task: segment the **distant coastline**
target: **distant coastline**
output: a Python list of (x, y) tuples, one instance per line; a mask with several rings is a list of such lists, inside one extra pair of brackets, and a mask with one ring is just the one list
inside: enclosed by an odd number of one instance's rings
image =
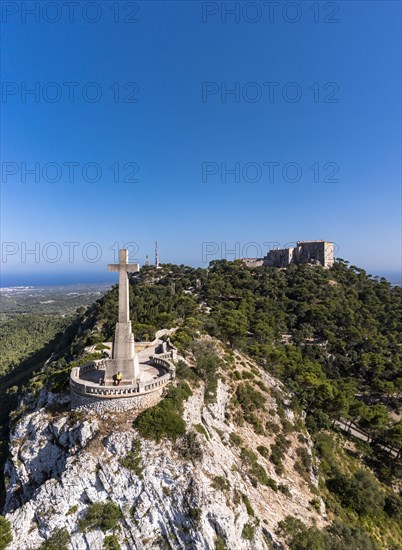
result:
[(107, 289), (111, 287), (113, 283), (91, 283), (54, 284), (26, 285), (20, 285), (0, 286), (0, 293), (15, 293), (34, 292), (44, 290), (48, 290), (52, 289), (59, 290), (76, 290), (79, 292), (71, 292), (67, 294), (78, 294), (84, 290), (88, 290)]
[(113, 273), (64, 273), (52, 273), (40, 274), (28, 273), (8, 274), (1, 274), (0, 279), (0, 288), (31, 287), (58, 286), (83, 285), (107, 285), (116, 284), (117, 280)]

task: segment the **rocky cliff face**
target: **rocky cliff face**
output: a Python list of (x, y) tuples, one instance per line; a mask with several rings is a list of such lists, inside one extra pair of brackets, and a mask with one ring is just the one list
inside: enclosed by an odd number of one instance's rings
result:
[[(13, 526), (13, 549), (36, 549), (59, 528), (65, 528), (71, 536), (70, 547), (75, 550), (104, 548), (106, 534), (99, 527), (82, 533), (77, 526), (91, 503), (111, 501), (117, 504), (123, 514), (116, 535), (122, 549), (250, 549), (284, 548), (274, 532), (278, 522), (290, 514), (308, 523), (315, 521), (320, 527), (325, 520), (309, 503), (314, 497), (314, 470), (300, 474), (293, 469), (301, 445), (311, 456), (311, 443), (307, 434), (295, 431), (286, 435), (290, 445), (285, 454), (282, 473), (277, 474), (271, 461), (257, 451), (257, 447), (269, 447), (275, 440), (275, 434), (257, 434), (247, 422), (239, 427), (228, 414), (235, 385), (226, 375), (219, 381), (215, 403), (204, 404), (202, 384), (193, 389), (193, 394), (185, 404), (184, 418), (189, 431), (194, 429), (203, 452), (199, 460), (184, 460), (177, 450), (177, 445), (168, 440), (158, 443), (148, 440), (141, 440), (137, 468), (122, 466), (121, 461), (131, 449), (133, 441), (140, 439), (132, 424), (134, 412), (99, 417), (68, 410), (68, 396), (54, 395), (43, 391), (35, 402), (23, 404), (11, 435), (10, 456), (6, 469), (7, 497), (4, 513)], [(270, 479), (270, 484), (255, 482), (244, 459), (244, 448), (255, 453)], [(253, 365), (261, 381), (268, 389), (280, 386), (278, 382)], [(267, 405), (271, 420), (281, 421), (276, 415), (277, 403), (267, 392)], [(236, 359), (237, 368), (246, 370), (251, 362), (237, 354)], [(293, 412), (284, 406), (287, 423), (294, 423)]]

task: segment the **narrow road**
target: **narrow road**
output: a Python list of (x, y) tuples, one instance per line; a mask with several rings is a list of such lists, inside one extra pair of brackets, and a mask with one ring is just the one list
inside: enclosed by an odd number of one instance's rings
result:
[[(370, 436), (365, 432), (360, 429), (354, 425), (350, 425), (350, 423), (343, 419), (339, 421), (335, 420), (334, 424), (344, 431), (350, 434), (359, 439), (367, 442), (370, 441)], [(396, 459), (399, 453), (398, 449), (396, 449), (390, 446), (379, 444), (379, 447)]]

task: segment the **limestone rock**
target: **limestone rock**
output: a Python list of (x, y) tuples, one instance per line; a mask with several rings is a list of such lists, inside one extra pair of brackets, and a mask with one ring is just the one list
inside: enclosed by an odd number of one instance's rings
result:
[[(259, 457), (268, 475), (278, 483), (287, 484), (289, 495), (268, 487), (251, 483), (240, 457), (240, 449), (232, 443), (230, 435), (236, 431), (252, 450), (263, 444), (269, 447), (267, 436), (257, 436), (248, 424), (240, 428), (226, 418), (231, 398), (230, 386), (219, 380), (216, 402), (206, 406), (203, 397), (204, 388), (200, 385), (185, 404), (184, 419), (189, 430), (201, 424), (207, 435), (196, 433), (204, 454), (202, 460), (194, 464), (181, 458), (172, 442), (166, 439), (159, 444), (149, 440), (141, 441), (141, 476), (123, 466), (120, 461), (131, 450), (133, 439), (138, 439), (138, 434), (132, 426), (134, 411), (100, 416), (94, 413), (82, 415), (67, 410), (53, 414), (54, 406), (66, 404), (67, 397), (42, 394), (12, 429), (10, 444), (10, 458), (6, 467), (8, 482), (5, 515), (12, 525), (14, 538), (12, 548), (35, 550), (58, 528), (65, 528), (70, 533), (72, 550), (102, 550), (105, 535), (99, 528), (83, 533), (78, 530), (78, 523), (90, 503), (111, 500), (119, 506), (123, 516), (118, 537), (122, 550), (137, 549), (149, 550), (162, 548), (214, 550), (217, 537), (222, 537), (230, 550), (259, 550), (284, 548), (274, 533), (278, 522), (290, 513), (308, 523), (314, 519), (320, 527), (325, 520), (308, 505), (313, 496), (308, 485), (293, 469), (295, 448), (301, 444), (294, 438), (286, 460), (284, 477), (280, 478), (269, 461)], [(242, 537), (246, 524), (254, 529), (253, 541)], [(277, 381), (262, 372), (267, 387), (278, 387)], [(255, 516), (247, 508), (242, 495), (247, 495)], [(216, 479), (224, 479), (228, 483), (222, 488), (217, 488)], [(293, 419), (291, 410), (285, 410), (289, 420)], [(306, 448), (312, 449), (309, 440)]]

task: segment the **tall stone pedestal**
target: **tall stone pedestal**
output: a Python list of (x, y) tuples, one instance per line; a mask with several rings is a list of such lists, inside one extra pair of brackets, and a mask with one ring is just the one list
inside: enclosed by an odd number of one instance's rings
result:
[(116, 326), (112, 352), (112, 358), (107, 361), (106, 367), (105, 380), (106, 384), (113, 384), (114, 377), (119, 371), (122, 375), (122, 379), (121, 384), (132, 384), (139, 382), (140, 374), (138, 356), (135, 351), (134, 336), (131, 329), (131, 321), (124, 323), (117, 323)]
[(110, 264), (108, 267), (109, 271), (117, 271), (119, 274), (119, 298), (118, 321), (116, 325), (115, 333), (112, 350), (112, 358), (108, 360), (106, 366), (105, 381), (106, 385), (112, 384), (115, 379), (115, 375), (120, 372), (122, 376), (121, 385), (128, 384), (133, 384), (139, 382), (140, 373), (138, 357), (135, 352), (134, 337), (132, 330), (131, 322), (129, 318), (129, 285), (127, 275), (127, 271), (139, 271), (139, 264), (128, 264), (128, 251), (125, 249), (119, 251), (119, 264)]

